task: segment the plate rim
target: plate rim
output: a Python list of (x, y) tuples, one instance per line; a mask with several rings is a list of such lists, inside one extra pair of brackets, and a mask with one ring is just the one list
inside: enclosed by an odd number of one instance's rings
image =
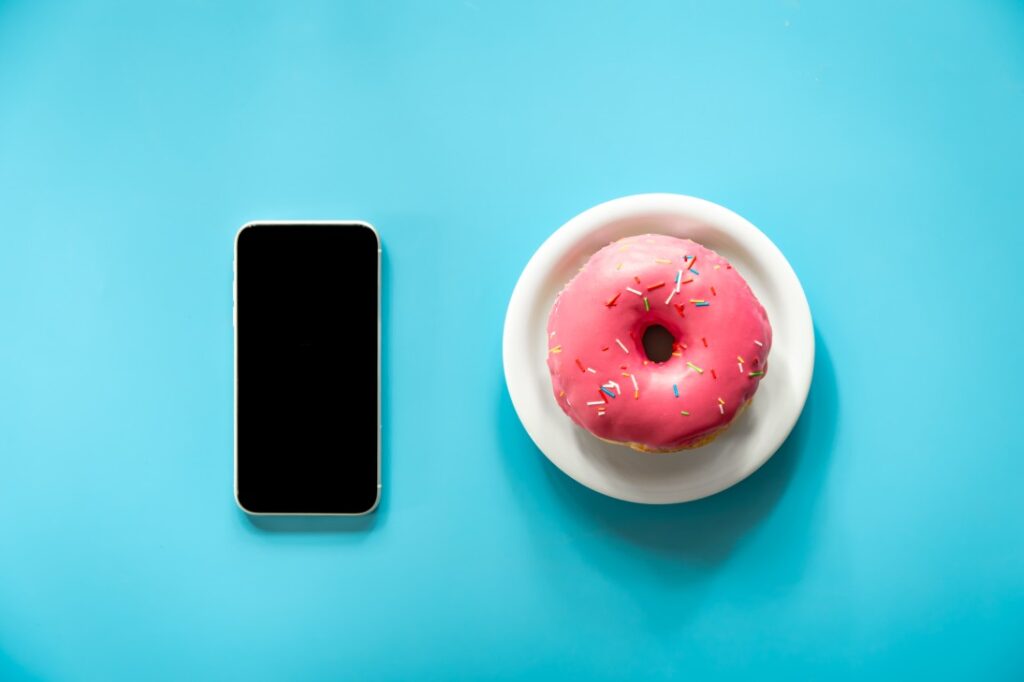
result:
[[(517, 417), (538, 450), (563, 473), (581, 485), (612, 498), (643, 504), (677, 504), (701, 499), (724, 491), (749, 477), (768, 461), (788, 438), (804, 410), (813, 377), (815, 350), (813, 319), (803, 286), (785, 255), (761, 230), (737, 213), (719, 204), (695, 196), (671, 193), (644, 193), (623, 196), (600, 203), (574, 216), (549, 235), (533, 253), (519, 275), (507, 306), (502, 335), (502, 358), (506, 387)], [(734, 470), (733, 475), (710, 479), (696, 491), (669, 499), (645, 499), (608, 488), (603, 481), (583, 480), (546, 451), (528, 419), (524, 419), (523, 401), (528, 374), (516, 375), (513, 367), (516, 363), (510, 349), (516, 323), (523, 320), (533, 299), (527, 297), (527, 283), (537, 278), (527, 275), (543, 275), (556, 257), (595, 230), (619, 220), (650, 213), (666, 213), (699, 220), (745, 243), (755, 242), (754, 248), (766, 250), (777, 264), (786, 266), (781, 270), (773, 268), (774, 276), (789, 279), (785, 290), (798, 293), (790, 303), (793, 309), (795, 324), (806, 345), (806, 361), (797, 366), (800, 379), (798, 409), (793, 409), (788, 422), (761, 456)]]

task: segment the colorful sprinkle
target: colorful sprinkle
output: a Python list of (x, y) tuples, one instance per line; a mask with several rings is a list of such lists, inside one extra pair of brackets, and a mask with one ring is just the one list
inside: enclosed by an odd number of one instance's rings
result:
[(708, 343), (707, 342), (706, 337), (702, 337), (702, 342), (704, 347), (706, 348), (708, 347)]
[(717, 380), (717, 375), (714, 368), (713, 367), (710, 371), (713, 379)]
[(680, 411), (680, 414), (684, 416), (690, 416), (690, 412), (683, 410), (684, 411)]
[(631, 375), (630, 377), (632, 381), (634, 388), (634, 398), (638, 400), (639, 394), (638, 384), (635, 375)]
[(756, 340), (754, 342), (757, 346), (762, 347), (763, 347), (763, 345), (760, 341)]
[(709, 288), (713, 296), (717, 296), (715, 288), (713, 286)]
[(656, 257), (655, 262), (661, 264), (671, 264), (672, 261), (667, 259), (657, 258)]
[(634, 279), (637, 285), (639, 286), (641, 285), (641, 281), (639, 277), (638, 276), (634, 276)]
[(679, 397), (679, 393), (678, 388), (676, 384), (673, 384), (673, 389), (674, 395), (677, 399)]
[(702, 374), (703, 373), (703, 369), (688, 361), (686, 364), (691, 368), (698, 372)]
[(618, 263), (616, 266), (616, 270), (621, 270), (623, 263)]
[(742, 356), (737, 356), (737, 358), (738, 362), (742, 364), (743, 363), (745, 362)]
[(662, 287), (665, 286), (665, 282), (660, 282), (658, 283), (647, 287), (647, 291), (652, 291)]
[(719, 397), (718, 396), (718, 400), (719, 404), (724, 405), (725, 405), (725, 402), (723, 398)]
[(616, 337), (615, 341), (622, 350), (627, 354), (629, 354), (629, 351), (627, 347), (617, 338)]
[(588, 372), (596, 374), (596, 370), (590, 367), (587, 367), (586, 370)]
[(612, 398), (616, 398), (616, 395), (605, 387), (601, 387), (601, 391), (605, 394)]
[(720, 404), (719, 404), (718, 408), (719, 406), (720, 413), (724, 415), (724, 406)]
[(643, 297), (644, 307), (645, 305), (645, 311), (649, 311), (650, 309), (648, 298), (646, 297), (647, 296)]
[(677, 292), (675, 291), (677, 290), (672, 290), (667, 298), (665, 302), (666, 305), (669, 305), (672, 299)]
[(621, 294), (621, 292), (619, 292), (605, 303), (606, 307), (610, 308), (615, 306), (617, 301)]
[(695, 304), (704, 302), (704, 299), (690, 299), (690, 302)]
[(586, 372), (586, 369), (579, 358), (575, 358), (575, 362), (582, 372)]
[(696, 303), (694, 307), (708, 307), (711, 305), (710, 303), (705, 301), (705, 302)]
[(606, 403), (603, 401), (588, 401), (586, 404), (588, 406), (603, 405)]
[(555, 354), (560, 353), (562, 352), (562, 348), (560, 344), (556, 346), (549, 349), (549, 353)]
[(764, 371), (755, 371), (748, 373), (749, 378), (750, 377), (755, 377), (762, 376), (764, 375)]
[(741, 373), (742, 374), (744, 370), (743, 365), (743, 363), (737, 363), (738, 369), (740, 374)]
[(700, 273), (696, 270), (692, 268), (690, 268), (689, 271), (695, 275), (699, 275)]
[(639, 296), (643, 296), (642, 292), (639, 291), (630, 287), (627, 287), (626, 290)]

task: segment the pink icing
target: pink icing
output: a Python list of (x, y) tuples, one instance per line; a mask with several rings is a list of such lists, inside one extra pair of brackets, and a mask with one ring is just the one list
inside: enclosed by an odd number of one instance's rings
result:
[[(730, 423), (755, 392), (766, 368), (773, 335), (764, 309), (740, 274), (719, 254), (692, 241), (663, 235), (646, 234), (617, 240), (595, 253), (558, 295), (548, 319), (549, 350), (548, 365), (557, 402), (574, 422), (601, 438), (661, 452), (693, 446)], [(672, 356), (662, 364), (648, 360), (642, 344), (643, 333), (652, 324), (663, 325), (676, 340)], [(692, 301), (706, 301), (709, 305), (699, 306)]]

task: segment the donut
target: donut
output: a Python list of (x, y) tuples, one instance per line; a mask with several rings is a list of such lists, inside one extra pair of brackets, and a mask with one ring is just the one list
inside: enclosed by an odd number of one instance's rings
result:
[[(595, 253), (557, 295), (548, 318), (548, 366), (556, 402), (575, 423), (600, 439), (647, 452), (671, 452), (705, 445), (727, 428), (752, 399), (767, 370), (773, 334), (766, 312), (744, 279), (721, 255), (691, 240), (656, 234), (643, 234), (614, 241)], [(662, 348), (656, 348), (660, 334)]]

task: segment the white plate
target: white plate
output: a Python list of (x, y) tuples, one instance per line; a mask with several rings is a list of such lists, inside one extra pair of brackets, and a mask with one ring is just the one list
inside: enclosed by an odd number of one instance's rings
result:
[[(672, 194), (644, 194), (620, 198), (591, 208), (567, 222), (543, 243), (526, 266), (512, 294), (506, 315), (503, 338), (504, 372), (512, 402), (523, 425), (540, 450), (562, 471), (590, 489), (627, 501), (660, 504), (690, 501), (717, 493), (743, 480), (768, 460), (786, 439), (802, 411), (810, 386), (814, 360), (814, 337), (810, 309), (798, 278), (780, 250), (754, 225), (726, 208), (699, 198)], [(642, 233), (659, 233), (692, 239), (722, 254), (740, 271), (766, 309), (774, 333), (768, 361), (770, 368), (750, 405), (725, 432), (707, 446), (668, 454), (650, 454), (603, 442), (573, 423), (555, 402), (546, 363), (547, 347), (546, 322), (556, 295), (591, 255), (614, 239)]]

